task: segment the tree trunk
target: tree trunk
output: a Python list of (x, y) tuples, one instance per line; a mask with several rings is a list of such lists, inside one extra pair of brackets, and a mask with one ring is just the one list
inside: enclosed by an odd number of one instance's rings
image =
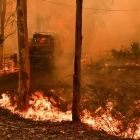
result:
[(27, 0), (17, 0), (17, 18), (18, 38), (19, 62), (19, 81), (18, 94), (18, 98), (17, 105), (19, 110), (24, 111), (28, 110), (29, 106), (29, 98), (30, 80), (30, 72), (29, 55), (28, 38), (27, 20)]
[(81, 121), (80, 116), (80, 102), (81, 96), (80, 89), (81, 73), (81, 58), (82, 42), (82, 6), (83, 0), (76, 0), (76, 19), (75, 40), (76, 40), (75, 43), (75, 53), (74, 68), (73, 85), (73, 97), (72, 114), (72, 120), (75, 121)]
[[(4, 24), (5, 20), (6, 8), (6, 0), (0, 0), (0, 33), (3, 40), (4, 36)], [(3, 43), (1, 43), (0, 46), (0, 69), (4, 68), (3, 67), (2, 63), (3, 65)]]

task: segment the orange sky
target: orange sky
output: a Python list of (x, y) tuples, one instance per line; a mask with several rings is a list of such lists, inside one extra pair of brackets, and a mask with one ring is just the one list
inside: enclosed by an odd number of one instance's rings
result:
[[(126, 12), (115, 12), (97, 13), (97, 11), (91, 10), (83, 9), (83, 51), (88, 51), (92, 53), (105, 50), (109, 50), (113, 48), (120, 48), (122, 44), (125, 47), (129, 47), (131, 43), (135, 40), (140, 42), (140, 11)], [(56, 4), (49, 3), (41, 0), (37, 0), (35, 1), (33, 0), (28, 3), (28, 17), (29, 37), (31, 37), (34, 32), (44, 31), (46, 30), (59, 31), (60, 35), (63, 36), (64, 41), (63, 46), (64, 50), (73, 51), (74, 47), (75, 31), (75, 8), (73, 7), (64, 6)], [(115, 10), (134, 9), (140, 9), (140, 0), (114, 0), (114, 4), (110, 8)], [(105, 9), (109, 8), (109, 5), (106, 0), (84, 0), (84, 7), (104, 8)], [(6, 40), (5, 45), (5, 52), (8, 53), (10, 47), (12, 51), (17, 52), (17, 46), (16, 35)], [(55, 2), (62, 3), (70, 5), (75, 5), (75, 0), (49, 0)], [(37, 19), (41, 21), (42, 22), (37, 22)]]
[[(96, 46), (98, 50), (108, 50), (112, 48), (120, 48), (122, 44), (125, 47), (129, 47), (132, 42), (135, 41), (139, 41), (140, 43), (140, 11), (135, 11), (123, 12), (119, 11), (121, 12), (108, 12), (103, 18), (105, 22), (105, 28), (98, 28), (96, 31), (95, 35), (95, 39), (93, 42), (93, 46)], [(110, 8), (113, 9), (117, 10), (134, 9), (140, 9), (140, 1), (138, 0), (115, 0), (114, 5)]]

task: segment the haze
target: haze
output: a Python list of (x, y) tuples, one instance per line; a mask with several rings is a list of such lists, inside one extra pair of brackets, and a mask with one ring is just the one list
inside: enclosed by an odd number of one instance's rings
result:
[[(115, 10), (131, 10), (140, 9), (140, 0), (114, 0), (114, 2), (111, 0), (84, 0), (83, 11), (83, 52), (90, 52), (90, 55), (98, 55), (101, 51), (105, 51), (114, 48), (120, 48), (122, 44), (125, 47), (129, 47), (133, 41), (140, 41), (140, 10), (132, 11), (105, 11), (110, 9)], [(75, 28), (75, 6), (75, 0), (49, 0), (52, 2), (60, 3), (60, 4), (56, 4), (41, 0), (33, 0), (28, 2), (28, 18), (29, 38), (31, 38), (33, 33), (36, 32), (57, 31), (61, 37), (61, 44), (64, 51), (64, 54), (68, 55), (68, 52), (74, 52)], [(5, 41), (4, 53), (10, 53), (17, 52), (17, 36), (16, 34)], [(85, 9), (87, 8), (102, 9), (107, 9), (105, 10), (101, 10)], [(66, 4), (66, 5), (59, 5), (61, 4)], [(65, 6), (67, 5), (71, 5), (73, 6)]]

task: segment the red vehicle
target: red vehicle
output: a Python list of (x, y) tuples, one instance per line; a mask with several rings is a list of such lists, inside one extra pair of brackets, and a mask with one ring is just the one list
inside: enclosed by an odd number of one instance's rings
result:
[(59, 37), (57, 33), (36, 33), (32, 35), (34, 36), (33, 37), (29, 42), (29, 50), (30, 60), (30, 64), (35, 67), (36, 66), (44, 66), (42, 67), (46, 66), (49, 67), (47, 66), (52, 66), (54, 63), (55, 58), (60, 56), (62, 54), (62, 50), (60, 48), (60, 41)]

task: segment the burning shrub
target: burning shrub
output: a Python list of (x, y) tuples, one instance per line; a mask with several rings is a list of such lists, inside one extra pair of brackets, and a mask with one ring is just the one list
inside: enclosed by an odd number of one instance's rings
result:
[[(129, 138), (133, 138), (135, 134), (137, 135), (139, 130), (140, 116), (140, 87), (137, 85), (130, 85), (128, 82), (124, 81), (121, 86), (117, 86), (120, 88), (116, 88), (117, 85), (115, 85), (105, 88), (107, 87), (98, 87), (98, 88), (92, 85), (87, 84), (83, 86), (83, 92), (82, 101), (83, 109), (89, 109), (89, 112), (90, 110), (92, 116), (101, 117), (101, 119), (105, 121), (106, 126), (115, 134), (120, 136), (124, 136)], [(85, 93), (86, 90), (86, 95)]]

